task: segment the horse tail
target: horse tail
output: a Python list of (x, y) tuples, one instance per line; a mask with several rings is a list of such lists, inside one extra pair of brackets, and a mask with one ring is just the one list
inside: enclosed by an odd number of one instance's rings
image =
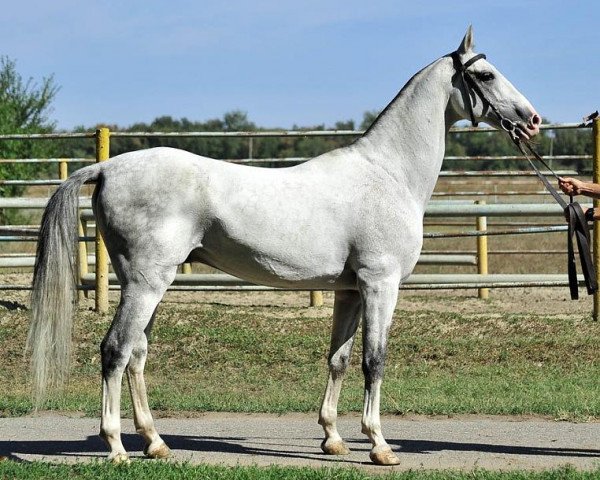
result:
[(37, 247), (31, 298), (32, 312), (26, 347), (31, 356), (33, 401), (36, 408), (42, 405), (45, 400), (48, 387), (55, 388), (63, 386), (68, 376), (70, 359), (71, 345), (72, 319), (77, 298), (76, 292), (77, 268), (76, 248), (78, 239), (78, 218), (79, 190), (84, 183), (99, 180), (101, 165), (97, 164), (79, 170), (62, 183), (50, 199), (43, 214)]

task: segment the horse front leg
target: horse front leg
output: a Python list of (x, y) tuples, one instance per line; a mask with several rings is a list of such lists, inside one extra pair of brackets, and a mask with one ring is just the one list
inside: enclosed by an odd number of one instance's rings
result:
[(382, 381), (387, 347), (387, 338), (398, 295), (399, 279), (393, 277), (382, 280), (375, 280), (371, 279), (360, 281), (359, 286), (363, 302), (363, 358), (362, 365), (365, 381), (364, 404), (362, 420), (362, 432), (368, 436), (373, 446), (370, 455), (371, 460), (377, 465), (395, 465), (400, 463), (399, 459), (387, 443), (381, 431), (380, 412), (380, 389)]
[(335, 296), (331, 342), (328, 362), (329, 366), (329, 375), (326, 389), (320, 411), (319, 423), (324, 428), (325, 438), (321, 445), (321, 449), (328, 454), (341, 455), (348, 454), (349, 450), (339, 434), (336, 426), (337, 414), (337, 406), (343, 378), (349, 363), (353, 343), (361, 312), (361, 300), (358, 291), (336, 291)]

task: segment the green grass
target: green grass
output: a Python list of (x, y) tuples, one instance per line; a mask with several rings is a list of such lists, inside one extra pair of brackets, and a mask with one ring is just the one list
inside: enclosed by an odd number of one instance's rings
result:
[(368, 472), (354, 469), (340, 468), (325, 468), (319, 469), (291, 467), (229, 467), (160, 462), (134, 462), (130, 465), (113, 465), (108, 463), (52, 464), (39, 462), (25, 463), (6, 461), (0, 463), (0, 479), (26, 479), (30, 480), (45, 479), (85, 479), (102, 480), (117, 479), (121, 480), (142, 478), (146, 480), (195, 479), (203, 479), (220, 480), (224, 479), (247, 480), (259, 479), (264, 480), (285, 480), (289, 479), (320, 480), (330, 479), (343, 480), (385, 479), (392, 480), (590, 480), (600, 478), (600, 470), (581, 472), (569, 467), (541, 472), (516, 471), (512, 472), (495, 472), (483, 470), (475, 470), (471, 472), (445, 471), (414, 471), (391, 473)]
[[(390, 336), (388, 357), (382, 395), (382, 412), (396, 414), (531, 414), (563, 419), (600, 418), (600, 358), (597, 353), (600, 336), (600, 323), (587, 321), (583, 314), (561, 315), (470, 313), (423, 309), (397, 313)], [(217, 304), (188, 304), (171, 302), (163, 305), (159, 311), (150, 348), (147, 371), (151, 407), (166, 414), (181, 411), (217, 411), (262, 412), (317, 411), (327, 375), (326, 357), (329, 344), (330, 310), (265, 306), (232, 306)], [(100, 364), (99, 345), (112, 316), (101, 316), (80, 308), (75, 324), (73, 370), (70, 383), (63, 396), (52, 396), (47, 408), (98, 415), (100, 403)], [(20, 415), (31, 411), (27, 373), (27, 360), (22, 356), (27, 326), (27, 312), (2, 310), (0, 318), (0, 355), (4, 360), (0, 375), (0, 415)], [(340, 412), (361, 411), (363, 385), (359, 356), (361, 348), (359, 333), (352, 364), (342, 392)], [(129, 403), (124, 393), (124, 412), (128, 415)], [(489, 312), (495, 311), (491, 300)]]

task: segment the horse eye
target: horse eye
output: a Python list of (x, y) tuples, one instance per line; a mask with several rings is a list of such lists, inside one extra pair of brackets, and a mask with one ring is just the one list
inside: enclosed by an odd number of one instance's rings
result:
[(485, 72), (478, 72), (476, 73), (476, 77), (480, 80), (485, 82), (493, 80), (495, 78), (493, 73), (488, 71), (483, 71)]

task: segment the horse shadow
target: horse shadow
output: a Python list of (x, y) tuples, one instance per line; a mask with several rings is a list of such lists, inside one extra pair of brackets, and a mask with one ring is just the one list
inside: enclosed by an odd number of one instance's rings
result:
[[(160, 434), (171, 450), (178, 451), (226, 454), (242, 456), (255, 456), (299, 459), (360, 464), (364, 462), (349, 462), (342, 458), (333, 457), (323, 454), (318, 447), (321, 439), (314, 438), (316, 448), (314, 453), (307, 453), (305, 449), (291, 449), (287, 446), (285, 451), (280, 451), (281, 443), (272, 443), (266, 438), (193, 436)], [(107, 447), (98, 436), (94, 435), (80, 440), (64, 440), (0, 441), (0, 455), (19, 462), (28, 462), (23, 457), (34, 455), (42, 457), (50, 457), (61, 456), (67, 458), (96, 460), (104, 459), (108, 453)], [(138, 457), (145, 446), (142, 440), (137, 434), (122, 434), (121, 438), (126, 451), (134, 457)], [(365, 451), (370, 450), (366, 444)]]
[[(281, 443), (274, 442), (270, 439), (261, 437), (227, 437), (172, 435), (161, 435), (172, 450), (179, 451), (224, 454), (243, 456), (258, 456), (270, 458), (284, 458), (360, 465), (371, 462), (353, 460), (347, 457), (334, 457), (323, 454), (318, 447), (321, 438), (314, 438), (315, 446), (313, 454), (304, 447), (291, 448), (287, 446), (285, 451), (280, 451)], [(585, 458), (600, 457), (600, 450), (578, 448), (522, 446), (502, 444), (421, 440), (388, 439), (388, 443), (400, 454), (430, 455), (443, 451), (524, 456), (535, 456)], [(104, 459), (107, 454), (106, 446), (98, 436), (94, 435), (80, 440), (62, 440), (0, 441), (0, 456), (4, 456), (16, 461), (23, 461), (27, 455), (72, 457), (92, 459)], [(122, 439), (125, 449), (137, 456), (144, 446), (141, 438), (135, 434), (123, 434)], [(366, 458), (371, 445), (365, 440), (349, 439), (348, 443), (353, 451), (363, 451)]]

